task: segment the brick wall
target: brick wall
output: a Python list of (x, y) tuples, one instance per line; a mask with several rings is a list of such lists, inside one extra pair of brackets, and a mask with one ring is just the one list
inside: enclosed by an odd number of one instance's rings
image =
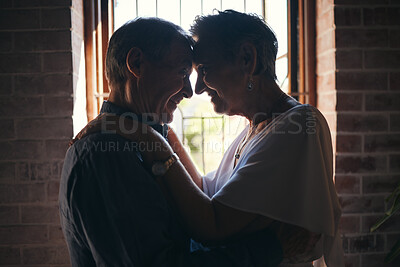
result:
[[(58, 208), (58, 192), (60, 173), (67, 143), (72, 135), (72, 120), (74, 87), (78, 82), (73, 71), (73, 54), (72, 31), (79, 41), (79, 16), (82, 12), (81, 7), (74, 2), (73, 8), (71, 0), (5, 0), (0, 2), (0, 175), (0, 265), (49, 266), (62, 266), (69, 265), (68, 253), (59, 223)], [(70, 16), (74, 12), (78, 15)], [(76, 26), (74, 21), (78, 21)]]
[[(383, 214), (386, 205), (384, 200), (400, 181), (400, 1), (385, 0), (320, 0), (317, 3), (317, 80), (319, 108), (333, 118), (329, 117), (332, 133), (335, 138), (336, 160), (335, 180), (343, 211), (343, 215), (341, 223), (347, 266), (361, 267), (370, 266), (383, 266), (383, 258), (400, 234), (400, 216), (396, 216), (376, 233), (369, 233), (369, 229)], [(399, 266), (399, 260), (390, 266)]]

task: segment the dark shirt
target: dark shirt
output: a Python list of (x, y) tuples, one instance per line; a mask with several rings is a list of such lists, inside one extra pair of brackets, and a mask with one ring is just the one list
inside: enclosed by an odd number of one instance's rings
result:
[[(62, 172), (59, 197), (61, 224), (69, 249), (72, 266), (224, 266), (274, 266), (263, 263), (280, 260), (279, 249), (275, 250), (276, 244), (268, 231), (250, 238), (250, 242), (246, 241), (212, 249), (205, 249), (190, 253), (189, 248), (189, 240), (175, 216), (154, 179), (144, 167), (135, 142), (123, 138), (115, 134), (96, 133), (87, 136), (74, 143), (67, 151)], [(109, 102), (104, 102), (101, 112), (114, 113), (120, 115), (126, 111)], [(165, 136), (165, 126), (151, 125)], [(274, 241), (266, 242), (269, 238)]]

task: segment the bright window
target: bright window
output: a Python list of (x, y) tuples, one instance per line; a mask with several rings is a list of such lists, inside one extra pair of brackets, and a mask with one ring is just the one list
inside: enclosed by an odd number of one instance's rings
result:
[[(265, 18), (277, 35), (279, 45), (276, 66), (278, 82), (282, 89), (303, 102), (315, 104), (312, 86), (306, 79), (308, 73), (311, 78), (315, 76), (312, 68), (306, 73), (305, 68), (305, 50), (314, 49), (303, 45), (305, 38), (304, 27), (312, 22), (306, 20), (311, 14), (304, 16), (304, 11), (312, 10), (312, 1), (302, 0), (204, 0), (94, 0), (85, 2), (85, 31), (90, 34), (85, 34), (86, 52), (86, 60), (87, 98), (88, 120), (92, 119), (98, 112), (101, 104), (108, 97), (108, 88), (105, 80), (103, 64), (105, 56), (106, 44), (113, 31), (117, 29), (126, 22), (137, 17), (156, 16), (170, 21), (181, 26), (185, 30), (189, 30), (191, 24), (196, 16), (201, 15), (211, 14), (217, 10), (233, 9), (241, 12), (254, 13)], [(246, 123), (244, 118), (222, 116), (214, 112), (208, 96), (204, 95), (195, 95), (189, 100), (182, 101), (174, 115), (174, 121), (172, 125), (182, 137), (184, 143), (199, 169), (205, 173), (215, 169), (220, 161), (224, 152), (232, 141), (241, 131)], [(192, 88), (197, 76), (194, 71), (191, 77)], [(305, 90), (306, 85), (309, 90)]]

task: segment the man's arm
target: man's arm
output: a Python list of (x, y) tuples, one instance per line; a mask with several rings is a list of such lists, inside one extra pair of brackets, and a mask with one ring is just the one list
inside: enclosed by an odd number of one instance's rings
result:
[(176, 259), (175, 243), (172, 239), (170, 228), (170, 216), (167, 204), (154, 180), (147, 173), (141, 165), (135, 153), (125, 146), (126, 152), (116, 152), (110, 151), (110, 143), (123, 150), (125, 144), (113, 140), (98, 144), (103, 150), (83, 158), (76, 172), (78, 176), (68, 196), (74, 222), (88, 244), (90, 250), (98, 266), (119, 266), (164, 265)]

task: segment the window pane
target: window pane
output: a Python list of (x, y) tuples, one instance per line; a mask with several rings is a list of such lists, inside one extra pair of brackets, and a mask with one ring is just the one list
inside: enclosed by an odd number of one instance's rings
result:
[(156, 0), (137, 0), (138, 8), (138, 16), (143, 17), (154, 17), (157, 15), (156, 8)]
[(244, 12), (244, 0), (222, 0), (222, 9), (224, 10), (228, 9), (232, 9), (237, 11)]
[(158, 17), (159, 17), (172, 22), (179, 25), (180, 23), (180, 0), (158, 0), (157, 6), (158, 10)]
[(287, 1), (266, 0), (266, 20), (267, 22), (275, 32), (278, 42), (278, 49), (276, 67), (276, 73), (278, 80), (278, 84), (282, 86), (282, 89), (286, 92), (288, 92), (288, 82), (287, 84), (286, 79), (288, 72), (288, 65), (287, 54), (288, 50), (287, 21), (288, 21), (287, 14)]
[(126, 22), (135, 18), (136, 16), (136, 1), (134, 0), (115, 0), (114, 13), (115, 14), (114, 19), (114, 31), (116, 30)]
[(262, 7), (262, 1), (260, 0), (245, 0), (245, 8), (246, 8), (245, 12), (248, 13), (254, 13), (260, 15), (258, 16), (263, 16)]
[(182, 14), (181, 26), (183, 29), (188, 30), (192, 24), (194, 19), (197, 15), (201, 15), (201, 0), (197, 0), (185, 1), (182, 0), (181, 3), (182, 7), (181, 8), (181, 16)]
[(215, 9), (220, 10), (222, 9), (221, 4), (221, 0), (203, 0), (203, 14), (205, 15), (209, 14), (213, 14), (213, 10)]

